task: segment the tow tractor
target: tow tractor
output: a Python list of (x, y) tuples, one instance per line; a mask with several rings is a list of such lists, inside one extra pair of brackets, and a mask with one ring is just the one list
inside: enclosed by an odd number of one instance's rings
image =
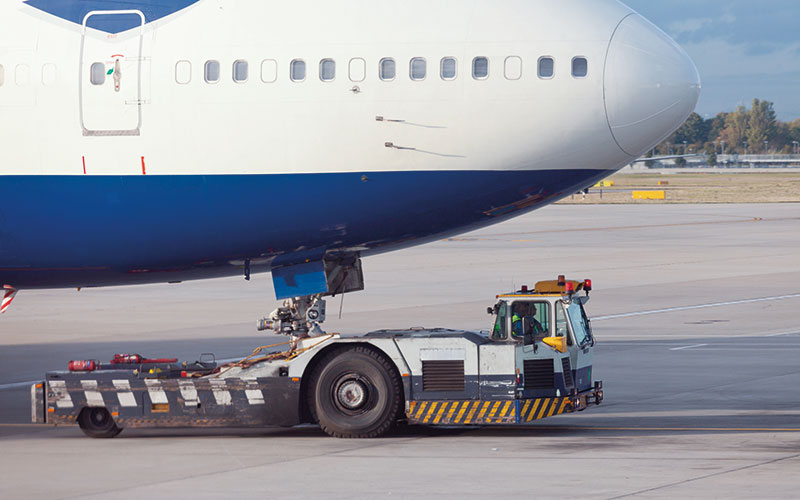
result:
[(591, 290), (591, 280), (575, 281), (559, 276), (557, 280), (538, 282), (531, 291), (524, 285), (520, 290), (496, 296), (497, 302), (487, 311), (493, 318), (491, 330), (483, 332), (437, 329), (380, 330), (355, 337), (324, 333), (319, 325), (325, 320), (324, 294), (290, 298), (258, 326), (290, 337), (287, 343), (259, 347), (248, 357), (233, 363), (218, 363), (211, 357), (190, 363), (167, 358), (147, 359), (135, 354), (117, 355), (109, 364), (91, 360), (69, 362), (69, 371), (53, 371), (31, 387), (32, 422), (59, 425), (77, 423), (89, 437), (113, 437), (126, 428), (161, 427), (228, 427), (291, 426), (303, 423), (318, 423), (328, 435), (346, 438), (372, 438), (387, 432), (397, 421), (428, 425), (524, 425), (546, 417), (583, 410), (604, 400), (602, 382), (592, 379), (592, 358), (595, 341), (584, 308)]

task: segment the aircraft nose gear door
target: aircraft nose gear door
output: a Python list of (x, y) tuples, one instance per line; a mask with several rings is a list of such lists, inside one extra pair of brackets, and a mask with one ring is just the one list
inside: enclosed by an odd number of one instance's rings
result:
[[(139, 136), (142, 123), (143, 87), (146, 64), (149, 60), (145, 55), (144, 14), (136, 9), (115, 11), (94, 11), (87, 14), (83, 21), (83, 31), (81, 39), (80, 80), (79, 93), (81, 122), (84, 136)], [(104, 30), (116, 32), (110, 34)]]

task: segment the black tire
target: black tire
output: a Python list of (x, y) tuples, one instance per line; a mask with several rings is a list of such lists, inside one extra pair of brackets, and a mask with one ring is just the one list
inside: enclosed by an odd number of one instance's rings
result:
[(341, 438), (374, 438), (386, 433), (396, 421), (402, 399), (402, 391), (401, 382), (392, 363), (381, 354), (372, 349), (360, 345), (333, 352), (325, 357), (312, 373), (309, 385), (308, 396), (309, 408), (314, 419), (328, 435)]
[(106, 408), (102, 407), (91, 407), (83, 409), (78, 418), (78, 422), (81, 429), (87, 436), (95, 438), (112, 438), (119, 434), (123, 430), (117, 427), (112, 417)]

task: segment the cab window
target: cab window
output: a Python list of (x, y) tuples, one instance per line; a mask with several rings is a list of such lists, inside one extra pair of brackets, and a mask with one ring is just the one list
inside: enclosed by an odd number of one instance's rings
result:
[(491, 336), (492, 340), (503, 340), (507, 339), (507, 329), (506, 325), (507, 313), (507, 306), (505, 302), (501, 302), (497, 310), (495, 323), (492, 332)]
[(514, 303), (512, 307), (512, 335), (517, 338), (522, 338), (526, 335), (532, 335), (538, 338), (546, 337), (549, 333), (550, 329), (550, 308), (548, 302), (519, 301)]
[(583, 346), (592, 342), (592, 338), (589, 323), (582, 306), (579, 301), (573, 301), (567, 308), (567, 312), (577, 344)]
[(563, 302), (559, 301), (556, 305), (555, 316), (555, 337), (567, 337), (567, 345), (573, 345), (572, 337), (569, 334), (567, 316)]

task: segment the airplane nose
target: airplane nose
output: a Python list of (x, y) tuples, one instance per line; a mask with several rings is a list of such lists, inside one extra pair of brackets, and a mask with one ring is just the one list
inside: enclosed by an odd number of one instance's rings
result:
[(678, 44), (662, 31), (638, 14), (631, 14), (622, 21), (612, 37), (607, 56), (604, 83), (604, 88), (607, 118), (613, 135), (619, 146), (626, 153), (636, 158), (661, 142), (682, 124), (695, 108), (700, 96), (701, 86), (699, 74), (693, 62)]

